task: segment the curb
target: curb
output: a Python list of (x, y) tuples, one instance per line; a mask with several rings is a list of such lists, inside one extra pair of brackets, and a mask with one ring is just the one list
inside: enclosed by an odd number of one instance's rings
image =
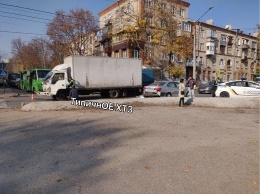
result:
[[(93, 105), (87, 106), (79, 106), (74, 103), (74, 106), (71, 101), (63, 101), (41, 102), (32, 102), (21, 107), (21, 111), (46, 111), (69, 110), (74, 110), (86, 108), (97, 108), (101, 109), (101, 106), (97, 107), (96, 104), (109, 103), (125, 105), (130, 105), (134, 107), (151, 106), (178, 106), (179, 101), (179, 97), (171, 97), (169, 98), (165, 97), (157, 98), (138, 98), (116, 99), (107, 99), (85, 100)], [(185, 98), (185, 103), (190, 107), (195, 107), (216, 108), (240, 108), (259, 109), (259, 105), (260, 99), (259, 97), (233, 98), (216, 98), (200, 97), (195, 99), (189, 98)], [(77, 102), (82, 102), (81, 100)]]

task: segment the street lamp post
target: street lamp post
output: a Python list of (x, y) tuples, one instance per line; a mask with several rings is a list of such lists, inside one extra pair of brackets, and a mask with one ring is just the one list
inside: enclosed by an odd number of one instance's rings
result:
[(195, 61), (196, 55), (196, 24), (203, 16), (207, 14), (207, 12), (211, 10), (213, 7), (212, 5), (210, 8), (209, 6), (209, 8), (199, 19), (198, 18), (194, 24), (194, 36), (193, 51), (193, 78), (196, 79), (196, 59)]

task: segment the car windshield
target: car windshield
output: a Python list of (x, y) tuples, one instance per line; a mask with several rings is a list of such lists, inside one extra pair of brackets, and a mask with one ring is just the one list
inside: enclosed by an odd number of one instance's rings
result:
[(20, 76), (19, 74), (12, 74), (11, 76), (10, 74), (10, 79), (13, 80), (14, 80)]
[(162, 86), (167, 82), (155, 82), (151, 84), (149, 85), (151, 86)]

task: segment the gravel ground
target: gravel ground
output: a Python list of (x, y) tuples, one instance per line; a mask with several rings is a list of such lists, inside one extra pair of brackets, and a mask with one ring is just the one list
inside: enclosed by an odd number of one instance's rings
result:
[(85, 108), (78, 110), (56, 111), (33, 111), (25, 112), (18, 110), (2, 109), (0, 120), (0, 193), (24, 194), (45, 193), (55, 194), (60, 193), (67, 194), (82, 193), (103, 193), (107, 194), (136, 193), (144, 194), (148, 193), (207, 194), (229, 193), (254, 194), (259, 194), (259, 109), (224, 109), (191, 107), (181, 108), (174, 106), (161, 106), (141, 107), (135, 106), (133, 113), (120, 112), (89, 108)]

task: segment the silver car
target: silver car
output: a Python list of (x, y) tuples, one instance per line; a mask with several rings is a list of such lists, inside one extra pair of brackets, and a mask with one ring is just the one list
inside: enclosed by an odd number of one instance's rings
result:
[(176, 81), (155, 81), (155, 82), (149, 85), (144, 87), (143, 90), (143, 95), (146, 96), (168, 96), (166, 97), (176, 96), (178, 95), (178, 91), (179, 83)]

